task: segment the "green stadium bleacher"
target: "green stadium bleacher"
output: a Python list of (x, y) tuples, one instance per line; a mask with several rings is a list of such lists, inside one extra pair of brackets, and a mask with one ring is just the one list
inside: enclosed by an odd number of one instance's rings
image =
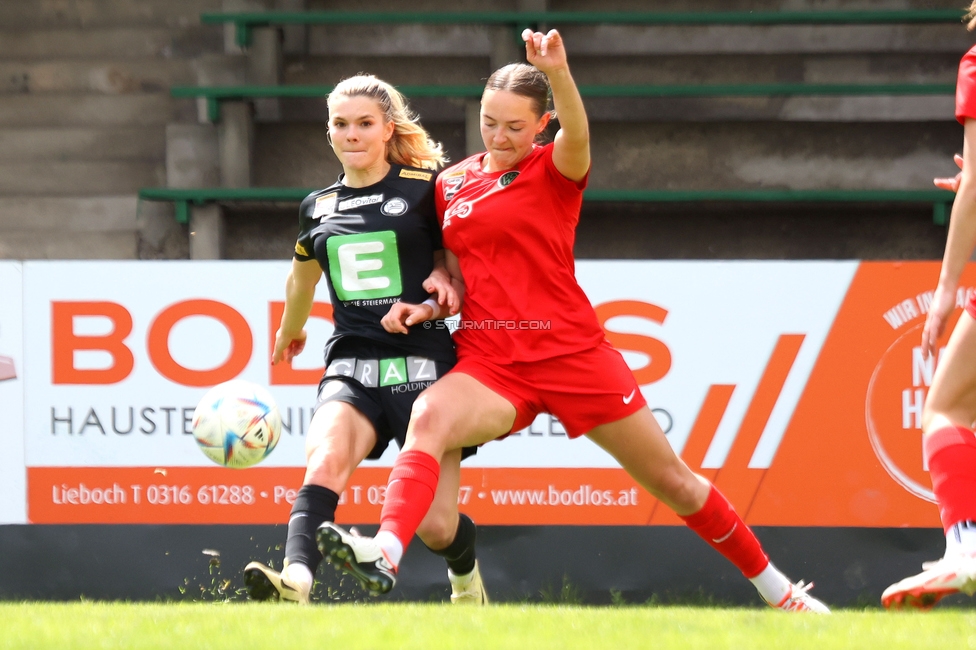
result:
[[(955, 91), (955, 84), (916, 84), (910, 83), (854, 84), (765, 83), (761, 84), (650, 85), (580, 85), (579, 90), (583, 97), (622, 98), (801, 96), (930, 95), (952, 95)], [(220, 101), (238, 101), (262, 98), (320, 98), (328, 95), (334, 87), (321, 85), (288, 85), (274, 86), (244, 85), (240, 86), (173, 86), (170, 90), (172, 96), (179, 98), (202, 98), (206, 100), (208, 120), (215, 122), (220, 120)], [(481, 97), (483, 85), (440, 86), (436, 85), (404, 85), (397, 88), (408, 97)], [(950, 115), (946, 115), (946, 120), (955, 119)]]
[(664, 12), (528, 11), (471, 12), (368, 12), (346, 11), (272, 12), (210, 12), (201, 14), (201, 22), (205, 24), (234, 23), (237, 44), (242, 47), (249, 45), (252, 31), (255, 27), (296, 24), (311, 25), (384, 24), (456, 24), (509, 25), (519, 32), (524, 27), (542, 24), (571, 24), (678, 25), (778, 25), (805, 24), (910, 24), (960, 22), (963, 14), (962, 9), (918, 9), (914, 10), (852, 10), (784, 11)]
[[(254, 28), (289, 25), (450, 24), (510, 26), (517, 32), (527, 26), (604, 24), (649, 26), (742, 25), (750, 26), (805, 25), (921, 24), (961, 22), (963, 10), (947, 9), (920, 10), (871, 10), (664, 12), (589, 11), (399, 12), (310, 11), (306, 12), (220, 12), (200, 14), (202, 24), (234, 24), (237, 44), (247, 48)], [(946, 225), (954, 194), (943, 190), (841, 189), (792, 190), (788, 189), (671, 190), (588, 189), (583, 197), (588, 202), (669, 203), (726, 203), (839, 204), (862, 203), (931, 204), (934, 224)], [(664, 85), (660, 84), (580, 85), (580, 94), (586, 98), (682, 98), (821, 96), (892, 96), (953, 95), (956, 89), (952, 83), (762, 83), (742, 84)], [(194, 189), (145, 188), (138, 194), (141, 201), (173, 201), (177, 222), (188, 223), (193, 205), (263, 203), (298, 203), (314, 188), (283, 187), (211, 188)], [(221, 102), (272, 98), (287, 99), (325, 98), (333, 88), (328, 85), (234, 85), (230, 86), (172, 86), (170, 92), (172, 97), (204, 99), (210, 122), (221, 120)], [(397, 88), (410, 98), (438, 97), (478, 98), (484, 87), (480, 85), (404, 85)]]

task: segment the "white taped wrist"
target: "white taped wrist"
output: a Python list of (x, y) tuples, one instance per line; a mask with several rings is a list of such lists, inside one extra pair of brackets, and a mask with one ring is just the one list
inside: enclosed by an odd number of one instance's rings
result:
[(437, 300), (433, 298), (429, 298), (422, 303), (421, 304), (427, 305), (431, 307), (433, 312), (432, 314), (432, 318), (436, 318), (440, 311), (440, 306), (437, 301)]

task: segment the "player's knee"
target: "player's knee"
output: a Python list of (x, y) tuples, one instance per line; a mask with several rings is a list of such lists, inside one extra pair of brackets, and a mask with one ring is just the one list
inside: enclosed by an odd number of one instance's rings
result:
[(953, 400), (938, 392), (930, 391), (926, 399), (922, 412), (921, 420), (922, 432), (931, 433), (943, 427), (952, 425), (958, 422), (968, 422), (974, 419), (970, 416), (971, 408), (966, 404), (960, 404), (957, 400)]
[(331, 483), (331, 479), (337, 479), (343, 483), (351, 475), (352, 469), (348, 456), (336, 452), (333, 446), (324, 442), (307, 449), (307, 460), (306, 479), (315, 479), (311, 481), (322, 486)]
[(440, 399), (422, 393), (415, 401), (412, 407), (410, 422), (410, 435), (419, 440), (441, 440), (449, 433), (449, 426), (440, 404)]

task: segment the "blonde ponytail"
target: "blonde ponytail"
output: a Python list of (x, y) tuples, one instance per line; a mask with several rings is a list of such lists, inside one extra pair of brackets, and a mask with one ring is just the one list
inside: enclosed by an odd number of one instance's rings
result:
[(340, 96), (350, 97), (361, 96), (367, 97), (377, 102), (384, 114), (386, 121), (394, 123), (394, 132), (387, 146), (387, 161), (394, 164), (433, 169), (437, 169), (448, 162), (441, 144), (432, 140), (424, 128), (420, 125), (418, 116), (408, 108), (405, 98), (394, 87), (372, 75), (361, 74), (341, 81), (333, 90), (328, 97), (330, 108), (333, 97)]
[(971, 4), (965, 15), (963, 19), (967, 24), (967, 29), (972, 32), (976, 27), (976, 0), (974, 0)]

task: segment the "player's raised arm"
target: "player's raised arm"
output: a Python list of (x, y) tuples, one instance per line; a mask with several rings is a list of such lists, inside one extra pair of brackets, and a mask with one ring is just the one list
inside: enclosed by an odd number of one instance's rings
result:
[[(939, 338), (943, 335), (950, 315), (956, 306), (956, 294), (960, 277), (976, 246), (976, 179), (972, 168), (961, 164), (957, 195), (952, 207), (946, 246), (938, 284), (923, 330), (922, 351), (925, 358), (937, 351)], [(969, 159), (976, 146), (976, 119), (965, 119), (963, 159)]]
[(584, 178), (590, 168), (590, 149), (588, 121), (582, 99), (570, 72), (563, 39), (556, 29), (544, 34), (527, 29), (521, 34), (526, 46), (527, 61), (548, 76), (552, 94), (552, 98), (560, 128), (554, 139), (553, 162), (558, 170), (570, 180), (578, 181)]

